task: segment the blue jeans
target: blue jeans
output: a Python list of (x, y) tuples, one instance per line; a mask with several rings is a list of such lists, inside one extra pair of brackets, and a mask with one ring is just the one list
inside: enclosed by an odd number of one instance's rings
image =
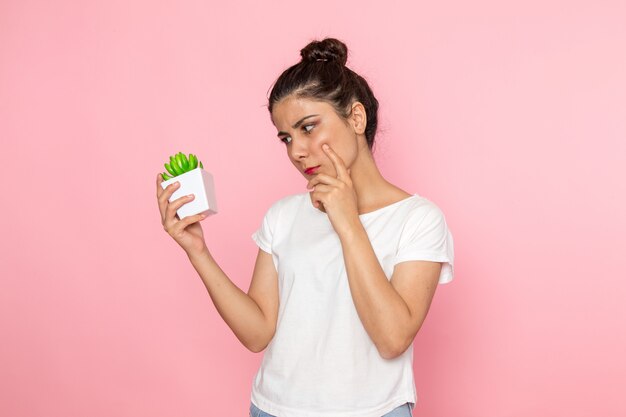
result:
[[(383, 417), (412, 417), (412, 410), (414, 406), (412, 403), (407, 402), (382, 416)], [(257, 408), (251, 401), (250, 406), (250, 410), (249, 417), (277, 417), (267, 413)]]

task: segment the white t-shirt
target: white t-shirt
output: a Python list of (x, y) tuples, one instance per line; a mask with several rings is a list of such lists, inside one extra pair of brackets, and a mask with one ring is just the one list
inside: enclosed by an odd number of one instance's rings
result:
[[(252, 238), (261, 249), (271, 254), (278, 273), (280, 300), (276, 333), (264, 352), (262, 363), (253, 381), (251, 401), (265, 412), (280, 417), (379, 417), (407, 402), (416, 403), (417, 397), (413, 373), (413, 344), (401, 355), (393, 359), (384, 359), (379, 353), (360, 320), (351, 295), (340, 239), (334, 230), (327, 214), (314, 207), (308, 192), (285, 197), (272, 204)], [(359, 216), (386, 277), (390, 280), (396, 263), (412, 260), (444, 261), (438, 283), (449, 283), (453, 277), (453, 240), (442, 212), (435, 204), (424, 197), (415, 194), (398, 202)]]

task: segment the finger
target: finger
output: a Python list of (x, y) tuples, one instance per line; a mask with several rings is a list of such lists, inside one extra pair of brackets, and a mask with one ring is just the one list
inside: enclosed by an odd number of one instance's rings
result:
[[(161, 215), (163, 220), (165, 220), (166, 213), (166, 209), (169, 203), (169, 199), (173, 193), (180, 185), (177, 181), (168, 185), (161, 193), (158, 198)], [(159, 182), (159, 187), (162, 188), (162, 187)]]
[(207, 216), (199, 213), (194, 215), (185, 217), (182, 221), (176, 214), (178, 221), (172, 225), (170, 229), (166, 229), (171, 236), (174, 236), (180, 233), (181, 231), (186, 229), (189, 225), (197, 222), (205, 218)]
[(187, 216), (178, 222), (174, 227), (178, 230), (182, 230), (184, 229), (191, 224), (195, 223), (202, 220), (207, 216), (203, 214), (195, 214), (197, 215)]
[(311, 195), (311, 199), (313, 203), (314, 207), (319, 208), (321, 203), (322, 205), (323, 203), (323, 202), (320, 197), (320, 194), (316, 191), (314, 191), (310, 193)]
[(324, 208), (324, 200), (318, 196), (320, 195), (320, 194), (316, 192), (311, 192), (311, 198), (313, 206), (317, 208)]
[(330, 158), (336, 170), (338, 179), (343, 180), (349, 177), (344, 161), (341, 159), (339, 155), (335, 153), (329, 145), (323, 143), (322, 148)]
[(164, 189), (161, 184), (161, 183), (165, 181), (163, 178), (163, 173), (158, 172), (160, 173), (157, 174), (157, 179), (156, 183), (157, 187), (157, 197), (159, 197), (162, 193), (164, 190)]
[(166, 213), (166, 221), (168, 220), (173, 221), (174, 217), (177, 213), (176, 214), (177, 210), (185, 204), (193, 200), (195, 196), (191, 195), (192, 196), (186, 195), (188, 196), (183, 196), (173, 201), (167, 206)]
[(319, 207), (319, 204), (325, 205), (327, 200), (328, 193), (332, 191), (333, 187), (326, 185), (322, 184), (318, 184), (313, 191), (310, 192), (311, 196), (313, 202), (315, 207)]
[(328, 185), (322, 184), (317, 184), (314, 188), (313, 193), (315, 193), (314, 196), (320, 196), (320, 197), (325, 199), (325, 197), (328, 193), (332, 191), (334, 187)]
[(340, 181), (336, 178), (330, 176), (326, 174), (320, 173), (310, 180), (307, 186), (308, 190), (309, 189), (320, 183), (322, 183), (332, 185), (339, 185)]
[(161, 173), (158, 173), (157, 176), (156, 187), (157, 185), (157, 198), (159, 198), (163, 191), (163, 187), (162, 189), (161, 183), (163, 180)]

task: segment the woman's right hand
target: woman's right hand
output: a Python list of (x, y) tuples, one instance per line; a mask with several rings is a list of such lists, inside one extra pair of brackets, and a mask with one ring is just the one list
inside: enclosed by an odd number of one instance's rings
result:
[(177, 183), (173, 183), (163, 189), (161, 185), (163, 179), (160, 172), (157, 177), (157, 198), (163, 226), (164, 230), (189, 254), (195, 254), (200, 253), (206, 249), (206, 244), (204, 238), (203, 231), (199, 222), (203, 217), (199, 214), (185, 217), (181, 221), (175, 212), (186, 203), (193, 201), (194, 196), (190, 197), (186, 196), (181, 197), (169, 203), (169, 199), (173, 193), (178, 187)]

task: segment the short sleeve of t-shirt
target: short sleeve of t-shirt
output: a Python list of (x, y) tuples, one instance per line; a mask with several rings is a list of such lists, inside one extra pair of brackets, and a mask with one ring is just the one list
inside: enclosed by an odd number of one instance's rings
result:
[(440, 208), (431, 202), (423, 206), (418, 207), (410, 213), (401, 234), (394, 264), (412, 260), (423, 260), (439, 262), (443, 262), (439, 280), (439, 284), (448, 283), (453, 279), (454, 252), (452, 235), (448, 227), (443, 213)]
[(273, 235), (275, 228), (275, 223), (277, 207), (277, 204), (275, 203), (268, 209), (264, 216), (260, 226), (251, 236), (258, 246), (264, 251), (271, 254), (272, 242)]

